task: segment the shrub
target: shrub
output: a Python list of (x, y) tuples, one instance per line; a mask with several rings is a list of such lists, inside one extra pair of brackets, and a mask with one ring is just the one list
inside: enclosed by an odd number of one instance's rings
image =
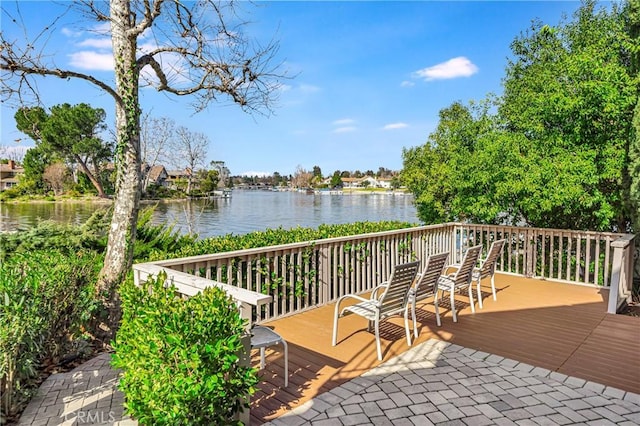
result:
[(56, 251), (37, 251), (35, 252), (14, 254), (9, 261), (0, 263), (0, 375), (2, 392), (0, 416), (0, 423), (4, 423), (4, 419), (18, 412), (35, 388), (32, 379), (37, 376), (40, 362), (47, 357), (56, 360), (67, 353), (80, 340), (84, 339), (83, 332), (98, 306), (94, 296), (94, 284), (100, 262), (94, 253), (82, 252), (70, 255)]
[(245, 325), (234, 302), (220, 288), (210, 288), (188, 299), (182, 299), (173, 286), (165, 287), (165, 275), (137, 287), (128, 280), (121, 288), (123, 318), (114, 343), (115, 352), (111, 365), (124, 371), (119, 386), (126, 396), (125, 409), (142, 424), (165, 425), (181, 425), (228, 424), (238, 423), (235, 417), (247, 404), (258, 380), (255, 369), (241, 365), (239, 356), (245, 351), (242, 341)]
[(418, 225), (413, 223), (394, 221), (381, 221), (379, 222), (359, 222), (343, 224), (323, 224), (316, 229), (299, 227), (291, 229), (278, 228), (238, 235), (229, 234), (224, 236), (214, 237), (194, 241), (190, 243), (174, 247), (174, 251), (158, 252), (150, 253), (149, 260), (185, 257), (261, 247), (337, 237), (409, 228)]

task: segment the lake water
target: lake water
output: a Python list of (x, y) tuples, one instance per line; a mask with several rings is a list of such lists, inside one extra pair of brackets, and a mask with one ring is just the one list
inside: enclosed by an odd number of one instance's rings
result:
[[(254, 190), (234, 190), (230, 198), (220, 198), (208, 200), (164, 202), (155, 204), (154, 222), (172, 224), (178, 231), (197, 233), (201, 238), (230, 234), (243, 234), (254, 231), (282, 227), (287, 229), (299, 226), (304, 227), (315, 228), (321, 224), (334, 224), (367, 221), (373, 222), (390, 220), (419, 223), (412, 197), (405, 195), (378, 194), (374, 193), (363, 195), (326, 195)], [(11, 231), (33, 225), (40, 220), (48, 220), (77, 224), (81, 223), (97, 209), (104, 208), (104, 204), (96, 203), (44, 203), (22, 204), (0, 203), (0, 231)]]

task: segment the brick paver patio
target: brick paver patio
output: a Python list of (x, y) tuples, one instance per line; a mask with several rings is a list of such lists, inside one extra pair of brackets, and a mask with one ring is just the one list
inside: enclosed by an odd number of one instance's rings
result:
[(42, 384), (36, 396), (32, 399), (19, 419), (18, 425), (31, 426), (58, 425), (137, 425), (137, 423), (125, 416), (123, 406), (124, 396), (117, 388), (117, 384), (119, 373), (110, 367), (110, 354), (104, 353), (90, 360), (69, 372), (50, 375)]
[[(597, 425), (640, 425), (640, 395), (561, 374), (494, 355), (431, 339), (328, 392), (322, 394), (269, 423), (274, 426), (291, 425), (430, 425), (435, 424), (458, 425), (563, 425), (574, 424)], [(117, 390), (118, 373), (109, 366), (110, 354), (102, 354), (70, 372), (52, 375), (45, 381), (20, 418), (19, 425), (137, 425), (134, 421), (123, 415), (123, 394)]]
[(431, 339), (328, 392), (324, 393), (267, 424), (272, 426), (297, 425), (329, 426), (354, 425), (416, 425), (425, 426), (437, 424), (478, 426), (487, 425), (560, 425), (579, 424), (604, 426), (609, 425), (640, 425), (640, 395), (575, 378), (494, 355)]

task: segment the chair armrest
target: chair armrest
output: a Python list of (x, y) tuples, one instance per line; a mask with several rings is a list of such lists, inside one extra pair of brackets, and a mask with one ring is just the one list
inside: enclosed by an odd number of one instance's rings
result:
[(370, 299), (367, 299), (355, 294), (348, 294), (341, 296), (336, 302), (336, 312), (338, 312), (341, 302), (348, 298), (351, 298), (356, 300), (360, 302), (370, 302)]
[(389, 284), (388, 281), (386, 282), (384, 282), (373, 288), (370, 296), (370, 300), (377, 300), (379, 296), (377, 294), (380, 290), (385, 289), (387, 288)]

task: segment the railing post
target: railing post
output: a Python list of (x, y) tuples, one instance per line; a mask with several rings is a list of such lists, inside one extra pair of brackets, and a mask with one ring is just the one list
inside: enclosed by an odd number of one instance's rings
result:
[(525, 268), (524, 275), (529, 278), (534, 277), (535, 275), (536, 253), (536, 248), (534, 230), (532, 229), (526, 229), (525, 234), (524, 243), (526, 247), (524, 247), (525, 259)]
[[(237, 304), (241, 319), (242, 318), (248, 321), (245, 332), (241, 338), (243, 349), (238, 355), (239, 359), (239, 365), (242, 367), (250, 367), (251, 355), (250, 357), (251, 349), (252, 306), (249, 304), (244, 302), (238, 301)], [(245, 425), (250, 425), (250, 408), (244, 408), (236, 414), (237, 419)]]
[(612, 271), (608, 308), (608, 313), (616, 314), (621, 307), (630, 299), (632, 291), (633, 281), (634, 243), (633, 244), (634, 235), (625, 235), (614, 241), (610, 244), (613, 250)]
[(330, 294), (329, 284), (331, 281), (330, 252), (331, 248), (327, 246), (323, 246), (320, 250), (317, 267), (318, 275), (318, 299), (319, 304), (323, 305), (329, 302), (331, 297)]

